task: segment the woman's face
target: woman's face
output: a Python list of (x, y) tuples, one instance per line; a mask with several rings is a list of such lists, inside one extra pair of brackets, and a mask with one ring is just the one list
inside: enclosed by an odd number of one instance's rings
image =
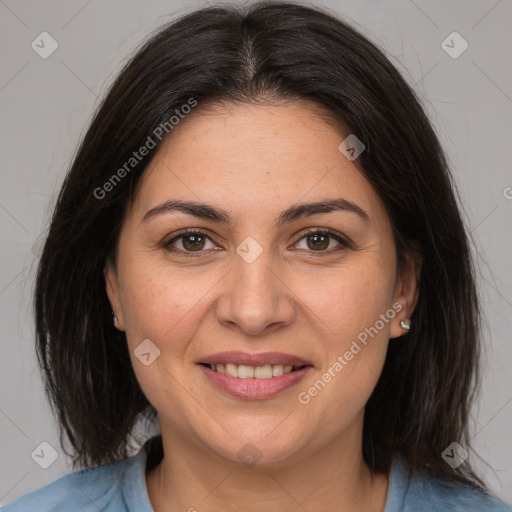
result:
[[(412, 313), (415, 291), (413, 271), (397, 275), (397, 262), (390, 220), (378, 196), (356, 167), (338, 148), (345, 136), (314, 113), (319, 107), (309, 101), (276, 105), (226, 106), (196, 112), (178, 125), (145, 171), (144, 180), (127, 215), (120, 235), (117, 266), (107, 265), (107, 290), (121, 330), (125, 331), (136, 376), (147, 398), (158, 411), (163, 433), (176, 435), (198, 448), (234, 461), (268, 463), (289, 462), (339, 443), (358, 447), (361, 432), (364, 407), (381, 374), (389, 339), (405, 333), (399, 323)], [(196, 205), (173, 210), (173, 201)], [(335, 207), (303, 205), (337, 202)]]

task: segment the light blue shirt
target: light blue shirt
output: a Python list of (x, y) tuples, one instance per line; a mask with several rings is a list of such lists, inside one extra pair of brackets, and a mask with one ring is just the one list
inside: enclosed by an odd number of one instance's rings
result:
[[(117, 463), (72, 473), (40, 489), (23, 496), (5, 506), (0, 510), (7, 512), (154, 512), (148, 496), (145, 479), (147, 453), (145, 445), (135, 456)], [(512, 508), (499, 500), (467, 487), (454, 487), (440, 481), (422, 476), (408, 478), (405, 466), (397, 459), (392, 466), (386, 503), (384, 512), (510, 512)], [(200, 503), (191, 503), (191, 507), (201, 510)]]

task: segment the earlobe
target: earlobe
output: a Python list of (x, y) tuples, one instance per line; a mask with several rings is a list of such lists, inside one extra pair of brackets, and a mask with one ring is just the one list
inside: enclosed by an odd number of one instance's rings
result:
[(104, 268), (104, 274), (106, 285), (106, 292), (111, 306), (113, 321), (113, 325), (119, 330), (124, 331), (124, 324), (122, 310), (119, 295), (119, 289), (117, 277), (117, 274), (114, 263), (108, 258)]
[(391, 326), (390, 333), (390, 338), (395, 338), (408, 333), (413, 327), (411, 321), (411, 317), (418, 302), (422, 259), (419, 253), (408, 253), (404, 258), (404, 262), (398, 278), (395, 290), (395, 302), (400, 304), (401, 308), (399, 312), (396, 316)]

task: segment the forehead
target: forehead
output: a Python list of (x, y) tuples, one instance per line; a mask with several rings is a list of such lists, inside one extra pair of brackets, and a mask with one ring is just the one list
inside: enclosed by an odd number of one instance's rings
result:
[(342, 197), (361, 206), (372, 218), (386, 216), (382, 203), (370, 184), (354, 164), (340, 152), (339, 146), (346, 136), (338, 126), (326, 116), (322, 108), (312, 101), (252, 105), (214, 104), (202, 109), (200, 105), (174, 128), (146, 170), (135, 198), (133, 210), (141, 218), (145, 212), (159, 203), (172, 199), (180, 199), (212, 204), (232, 212), (235, 219), (249, 212), (258, 212), (262, 215), (277, 215), (287, 206), (301, 202), (310, 202)]

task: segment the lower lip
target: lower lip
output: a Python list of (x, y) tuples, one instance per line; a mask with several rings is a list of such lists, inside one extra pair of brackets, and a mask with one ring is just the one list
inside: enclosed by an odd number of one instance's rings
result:
[(272, 397), (289, 388), (301, 380), (312, 367), (308, 366), (295, 371), (286, 373), (281, 376), (264, 379), (249, 378), (245, 379), (230, 376), (215, 371), (203, 365), (199, 365), (199, 368), (215, 387), (229, 394), (238, 398), (249, 399), (263, 399)]

